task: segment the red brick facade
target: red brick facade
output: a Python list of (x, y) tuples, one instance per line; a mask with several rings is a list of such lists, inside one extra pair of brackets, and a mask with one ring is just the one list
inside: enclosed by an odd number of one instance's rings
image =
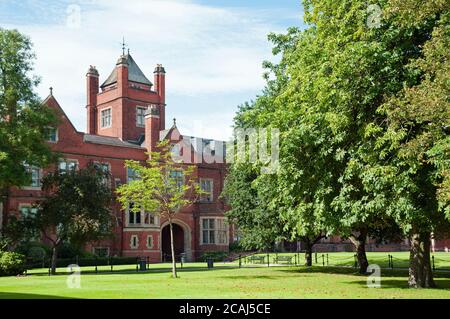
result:
[[(169, 129), (165, 131), (165, 69), (158, 64), (154, 72), (154, 86), (138, 67), (130, 55), (124, 55), (119, 58), (112, 75), (99, 87), (99, 75), (95, 67), (90, 67), (86, 75), (87, 87), (87, 133), (78, 132), (67, 117), (55, 98), (52, 94), (45, 99), (44, 103), (57, 111), (61, 119), (57, 132), (56, 141), (51, 142), (53, 149), (63, 155), (65, 160), (73, 161), (81, 168), (92, 162), (108, 164), (111, 175), (111, 186), (113, 190), (120, 184), (127, 183), (129, 177), (123, 162), (128, 159), (145, 161), (147, 157), (146, 152), (154, 149), (154, 145), (161, 139), (168, 139), (175, 143), (183, 138), (175, 124)], [(199, 201), (188, 207), (183, 208), (176, 218), (175, 241), (177, 253), (186, 253), (187, 260), (197, 259), (206, 251), (226, 251), (233, 236), (231, 226), (223, 226), (224, 212), (227, 208), (219, 197), (222, 190), (226, 167), (223, 163), (208, 164), (201, 162), (194, 164), (196, 177), (212, 187), (212, 197), (206, 201)], [(156, 216), (154, 221), (145, 219), (146, 214), (142, 213), (139, 223), (130, 223), (130, 215), (115, 203), (112, 208), (112, 212), (117, 219), (113, 239), (89, 244), (87, 250), (94, 251), (105, 248), (109, 255), (126, 256), (148, 256), (153, 263), (165, 259), (163, 248), (167, 246), (166, 226), (168, 222)], [(41, 196), (40, 186), (11, 189), (9, 197), (1, 214), (4, 218), (3, 223), (7, 222), (7, 214), (20, 214), (22, 207), (33, 204)], [(40, 169), (40, 177), (53, 167)], [(192, 149), (198, 159), (201, 150)]]

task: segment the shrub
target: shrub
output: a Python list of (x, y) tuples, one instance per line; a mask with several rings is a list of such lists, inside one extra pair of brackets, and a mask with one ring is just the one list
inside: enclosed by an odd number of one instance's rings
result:
[(21, 254), (13, 252), (0, 252), (0, 276), (13, 276), (21, 274), (25, 271), (25, 256)]
[(228, 253), (224, 251), (216, 251), (212, 252), (207, 252), (203, 253), (201, 257), (201, 261), (205, 261), (209, 258), (210, 258), (214, 259), (212, 260), (217, 262), (219, 261), (222, 261), (227, 257)]

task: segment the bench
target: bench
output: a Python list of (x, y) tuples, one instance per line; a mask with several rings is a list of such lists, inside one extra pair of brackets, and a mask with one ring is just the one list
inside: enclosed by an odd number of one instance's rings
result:
[(292, 259), (295, 257), (291, 256), (276, 256), (274, 260), (274, 263), (277, 264), (281, 262), (287, 262), (288, 264), (292, 264)]
[(247, 260), (253, 263), (261, 263), (261, 264), (265, 262), (265, 256), (259, 256), (253, 255), (255, 256), (251, 256), (247, 257)]

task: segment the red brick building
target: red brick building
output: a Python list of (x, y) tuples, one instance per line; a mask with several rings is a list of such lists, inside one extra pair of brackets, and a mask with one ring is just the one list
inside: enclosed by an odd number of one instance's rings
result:
[[(155, 146), (160, 140), (167, 139), (182, 146), (192, 141), (192, 159), (195, 159), (195, 175), (202, 187), (208, 194), (189, 207), (184, 207), (175, 220), (174, 233), (176, 254), (185, 253), (188, 260), (194, 260), (207, 251), (227, 251), (229, 243), (232, 238), (232, 228), (226, 224), (224, 214), (226, 207), (219, 197), (222, 190), (226, 167), (219, 157), (213, 162), (202, 154), (208, 154), (214, 158), (217, 154), (223, 154), (223, 143), (191, 137), (183, 136), (178, 130), (175, 123), (166, 129), (165, 108), (165, 70), (160, 64), (155, 68), (153, 83), (146, 77), (131, 56), (129, 54), (120, 56), (112, 72), (103, 83), (99, 86), (99, 74), (95, 67), (91, 66), (86, 74), (87, 90), (87, 133), (77, 131), (51, 92), (44, 102), (57, 111), (61, 118), (61, 124), (48, 136), (52, 149), (63, 155), (58, 164), (60, 170), (81, 168), (93, 161), (109, 171), (112, 177), (110, 181), (113, 190), (119, 185), (125, 183), (134, 177), (132, 171), (126, 169), (123, 162), (128, 159), (145, 161), (147, 157), (146, 152), (155, 150)], [(147, 256), (154, 262), (164, 260), (170, 253), (170, 239), (168, 231), (167, 221), (149, 212), (134, 213), (129, 211), (123, 211), (117, 203), (111, 208), (116, 221), (114, 236), (110, 240), (88, 244), (87, 249), (99, 255), (136, 256)], [(48, 168), (31, 167), (32, 183), (27, 187), (12, 189), (3, 211), (13, 214), (26, 214), (32, 204), (42, 196), (40, 180)], [(0, 206), (0, 225), (8, 220)]]

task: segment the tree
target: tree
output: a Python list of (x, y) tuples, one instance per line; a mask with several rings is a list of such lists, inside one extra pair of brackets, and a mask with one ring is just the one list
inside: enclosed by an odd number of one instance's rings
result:
[(32, 50), (32, 45), (29, 39), (15, 30), (0, 29), (0, 201), (6, 200), (10, 186), (21, 186), (29, 184), (31, 178), (25, 164), (40, 167), (46, 167), (57, 158), (51, 151), (49, 145), (45, 142), (49, 127), (54, 127), (57, 123), (57, 118), (53, 111), (41, 102), (34, 92), (35, 87), (39, 82), (38, 78), (32, 76), (34, 54)]
[(284, 223), (280, 220), (278, 210), (276, 209), (271, 209), (268, 205), (273, 194), (261, 191), (261, 187), (255, 184), (258, 174), (257, 169), (248, 163), (236, 163), (231, 165), (229, 172), (225, 179), (224, 185), (224, 189), (221, 196), (225, 198), (230, 208), (225, 214), (229, 221), (238, 227), (240, 236), (239, 245), (245, 249), (253, 249), (264, 250), (269, 249), (274, 246), (275, 242), (284, 239), (288, 239), (288, 235), (284, 229)]
[(109, 178), (108, 174), (92, 163), (86, 167), (78, 170), (60, 171), (51, 172), (44, 177), (42, 182), (45, 198), (37, 204), (37, 213), (23, 217), (23, 224), (29, 225), (48, 240), (51, 244), (52, 252), (51, 273), (55, 274), (59, 246), (64, 242), (68, 241), (80, 246), (88, 242), (108, 237), (111, 233), (113, 219), (110, 209), (113, 199), (111, 190), (108, 184)]
[(409, 60), (406, 65), (412, 75), (412, 81), (396, 94), (389, 95), (379, 110), (388, 120), (374, 127), (372, 131), (378, 142), (377, 151), (386, 154), (385, 168), (391, 171), (391, 178), (387, 183), (391, 190), (391, 204), (388, 208), (391, 215), (409, 237), (411, 245), (410, 254), (409, 281), (410, 287), (435, 287), (430, 260), (431, 235), (437, 238), (450, 236), (450, 190), (449, 186), (450, 158), (450, 105), (449, 101), (450, 91), (450, 53), (448, 49), (450, 44), (450, 4), (446, 1), (435, 0), (424, 2), (416, 0), (408, 0), (402, 1), (392, 0), (385, 10), (387, 16), (397, 28), (405, 30), (414, 29), (424, 33), (426, 37), (420, 48), (420, 54)]
[(172, 274), (173, 278), (177, 278), (173, 233), (173, 220), (177, 214), (183, 207), (191, 205), (196, 199), (195, 195), (201, 194), (198, 183), (194, 181), (194, 166), (181, 163), (173, 159), (168, 142), (164, 141), (158, 144), (158, 151), (147, 153), (149, 157), (145, 164), (137, 161), (130, 160), (126, 161), (126, 167), (132, 169), (139, 178), (120, 186), (116, 191), (118, 195), (118, 199), (125, 211), (130, 210), (136, 213), (141, 213), (142, 209), (147, 213), (155, 213), (168, 220), (169, 224), (171, 244), (172, 268)]

